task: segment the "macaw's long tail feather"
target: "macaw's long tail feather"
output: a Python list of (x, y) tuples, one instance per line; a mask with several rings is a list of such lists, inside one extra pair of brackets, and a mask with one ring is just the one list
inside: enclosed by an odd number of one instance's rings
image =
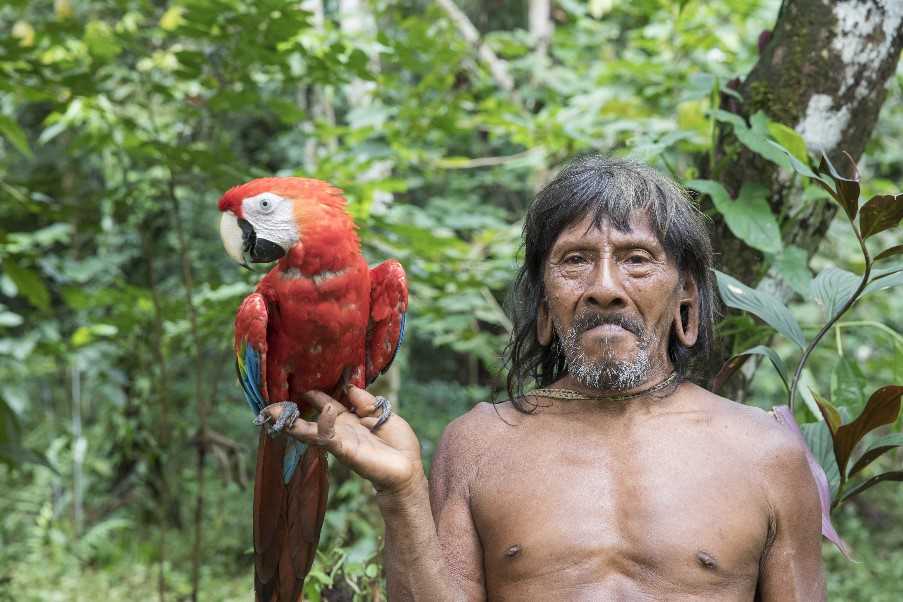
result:
[(256, 598), (258, 602), (297, 602), (301, 597), (304, 580), (313, 563), (325, 512), (328, 490), (326, 454), (315, 445), (307, 448), (288, 483), (283, 482), (283, 460), (286, 449), (286, 439), (271, 439), (262, 433), (259, 446), (254, 504), (255, 578)]

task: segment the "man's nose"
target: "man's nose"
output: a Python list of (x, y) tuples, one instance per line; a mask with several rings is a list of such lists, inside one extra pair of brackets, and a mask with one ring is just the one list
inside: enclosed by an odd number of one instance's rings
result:
[(602, 256), (591, 274), (585, 293), (587, 303), (603, 309), (621, 309), (627, 305), (626, 294), (624, 290), (620, 272), (614, 258), (609, 255)]

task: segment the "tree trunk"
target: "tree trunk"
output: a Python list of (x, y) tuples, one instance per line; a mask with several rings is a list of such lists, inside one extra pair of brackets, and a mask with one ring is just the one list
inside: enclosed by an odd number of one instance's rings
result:
[[(759, 41), (760, 59), (738, 89), (743, 102), (727, 99), (726, 108), (747, 117), (761, 110), (774, 119), (800, 132), (812, 154), (826, 153), (842, 173), (851, 174), (852, 168), (842, 154), (846, 152), (858, 162), (875, 126), (885, 97), (887, 81), (894, 74), (903, 44), (903, 2), (897, 0), (783, 0), (773, 32), (763, 32)], [(709, 176), (722, 182), (734, 196), (745, 182), (759, 182), (769, 187), (771, 209), (780, 217), (785, 246), (794, 245), (805, 250), (810, 257), (815, 253), (837, 209), (831, 203), (812, 203), (802, 207), (799, 192), (786, 173), (740, 144), (729, 127), (721, 127)], [(733, 236), (719, 215), (715, 215), (712, 234), (718, 268), (753, 286), (764, 276), (767, 265), (762, 254)], [(731, 341), (722, 341), (722, 346), (706, 371), (710, 379), (731, 352)]]

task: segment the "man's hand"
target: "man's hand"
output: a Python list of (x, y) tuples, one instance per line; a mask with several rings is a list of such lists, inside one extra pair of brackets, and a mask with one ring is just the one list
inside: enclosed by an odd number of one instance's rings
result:
[[(336, 400), (322, 392), (312, 391), (305, 394), (302, 398), (320, 411), (316, 423), (299, 419), (281, 432), (307, 444), (322, 446), (355, 472), (373, 483), (378, 491), (388, 493), (401, 493), (424, 478), (419, 441), (406, 421), (394, 414), (374, 432), (371, 431), (379, 418), (380, 413), (376, 398), (361, 388), (350, 386), (347, 393), (354, 411), (350, 411)], [(277, 421), (284, 409), (279, 403), (265, 407), (260, 418)]]

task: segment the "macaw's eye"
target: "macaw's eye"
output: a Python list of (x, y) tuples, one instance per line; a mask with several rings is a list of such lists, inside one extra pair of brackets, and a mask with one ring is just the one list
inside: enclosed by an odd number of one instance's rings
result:
[(264, 197), (259, 200), (259, 205), (260, 211), (264, 213), (268, 213), (272, 211), (275, 207), (275, 203), (274, 199)]
[(267, 200), (265, 199), (261, 201), (261, 207), (265, 209), (269, 208), (270, 204), (271, 203)]

